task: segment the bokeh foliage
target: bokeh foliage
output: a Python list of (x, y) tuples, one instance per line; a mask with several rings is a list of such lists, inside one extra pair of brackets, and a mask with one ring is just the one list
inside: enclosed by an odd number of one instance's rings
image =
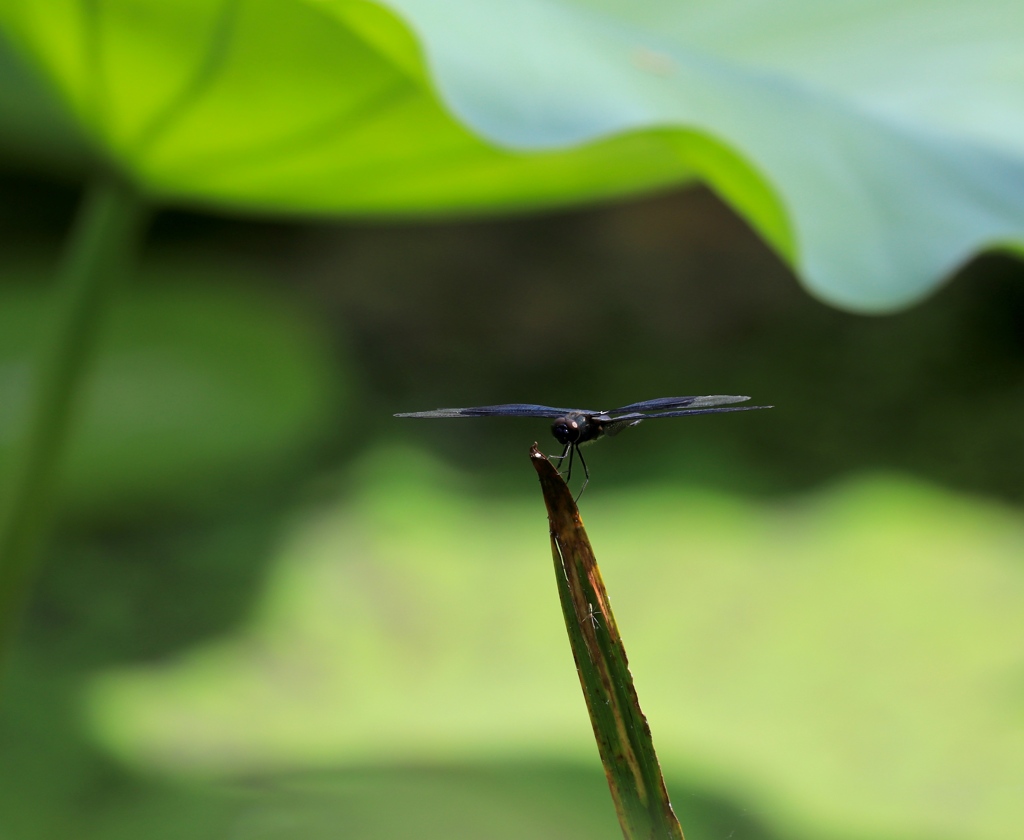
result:
[[(856, 479), (814, 496), (761, 505), (727, 495), (659, 487), (593, 495), (582, 508), (614, 602), (639, 692), (669, 784), (735, 793), (783, 837), (966, 837), (1007, 840), (1015, 836), (1022, 806), (1012, 781), (1024, 777), (1020, 751), (1019, 616), (1024, 597), (1024, 529), (1018, 511), (984, 504), (892, 475)], [(92, 708), (106, 741), (131, 761), (218, 776), (331, 762), (332, 757), (479, 760), (495, 754), (569, 756), (584, 762), (595, 752), (566, 645), (548, 643), (560, 631), (556, 597), (544, 588), (551, 570), (537, 560), (547, 541), (530, 501), (475, 502), (459, 491), (440, 492), (445, 473), (408, 452), (378, 452), (355, 497), (298, 525), (282, 552), (268, 596), (240, 637), (195, 652), (181, 662), (112, 675), (97, 685)], [(961, 788), (971, 796), (942, 795)]]
[[(225, 507), (225, 498), (261, 476), (276, 475), (283, 465), (301, 455), (296, 443), (322, 432), (337, 404), (337, 369), (326, 361), (326, 340), (290, 301), (259, 287), (267, 282), (256, 274), (220, 269), (206, 262), (187, 265), (166, 263), (139, 272), (137, 288), (113, 311), (64, 469), (62, 509), (70, 516), (125, 521), (136, 513)], [(2, 269), (5, 281), (0, 293), (0, 401), (4, 406), (5, 433), (0, 438), (0, 470), (5, 465), (27, 407), (32, 359), (51, 308), (41, 264), (9, 263)], [(197, 478), (211, 473), (232, 479), (204, 486)]]
[[(418, 432), (463, 471), (450, 473), (395, 443), (389, 412), (471, 401), (622, 402), (668, 392), (748, 392), (781, 406), (759, 426), (695, 424), (678, 433), (644, 429), (598, 462), (605, 490), (590, 488), (584, 511), (603, 560), (677, 808), (690, 839), (796, 837), (1009, 839), (1020, 822), (1020, 523), (1021, 483), (1022, 304), (1019, 265), (997, 258), (976, 263), (958, 286), (904, 317), (870, 324), (781, 291), (793, 278), (763, 253), (723, 271), (721, 253), (758, 247), (707, 199), (676, 216), (672, 202), (638, 204), (618, 219), (588, 212), (489, 225), (330, 229), (299, 224), (304, 218), (478, 215), (571, 205), (703, 179), (727, 200), (818, 296), (854, 309), (886, 309), (921, 298), (975, 251), (1021, 242), (1021, 11), (1018, 3), (806, 3), (388, 3), (286, 0), (41, 2), (9, 0), (0, 7), (0, 164), (37, 173), (11, 190), (0, 241), (27, 261), (0, 265), (0, 458), (10, 452), (46, 302), (39, 290), (55, 249), (50, 218), (22, 218), (44, 185), (117, 173), (155, 205), (294, 219), (292, 230), (187, 217), (208, 249), (192, 262), (144, 260), (138, 285), (113, 315), (68, 467), (60, 526), (5, 694), (0, 719), (0, 834), (19, 840), (138, 838), (381, 836), (616, 836), (550, 591), (542, 517), (527, 485), (523, 428), (506, 424)], [(257, 276), (222, 259), (229, 251), (268, 264)], [(983, 496), (976, 499), (893, 475), (895, 469)]]

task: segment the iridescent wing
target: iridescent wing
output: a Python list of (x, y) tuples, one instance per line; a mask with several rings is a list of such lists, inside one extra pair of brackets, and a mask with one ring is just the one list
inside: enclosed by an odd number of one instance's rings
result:
[[(675, 411), (645, 412), (632, 412), (605, 420), (603, 427), (604, 434), (614, 436), (626, 428), (636, 425), (645, 420), (670, 417), (764, 409), (772, 408), (772, 406), (737, 406), (718, 408), (697, 408)], [(698, 400), (709, 399), (733, 402), (737, 402), (748, 397), (717, 397), (693, 398)], [(622, 410), (621, 409), (606, 413), (610, 415)], [(659, 400), (648, 401), (654, 403), (664, 402)], [(700, 403), (688, 403), (692, 405)]]
[(688, 408), (701, 408), (743, 402), (749, 400), (750, 396), (718, 395), (690, 396), (661, 398), (636, 403), (602, 412), (602, 414), (613, 416), (634, 413), (660, 412)]
[(583, 410), (560, 408), (534, 404), (505, 404), (490, 406), (459, 408), (445, 408), (428, 411), (395, 414), (394, 417), (425, 418), (444, 418), (501, 416), (551, 418), (558, 418), (571, 413), (594, 413)]

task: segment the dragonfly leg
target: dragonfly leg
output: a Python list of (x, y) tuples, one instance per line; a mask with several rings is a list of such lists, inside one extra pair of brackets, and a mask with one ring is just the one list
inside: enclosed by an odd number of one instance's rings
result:
[(549, 460), (557, 460), (561, 463), (569, 453), (572, 443), (566, 445), (564, 449), (562, 454), (558, 456), (552, 455), (553, 456), (548, 456)]
[(578, 445), (574, 446), (578, 453), (580, 461), (583, 467), (585, 475), (585, 479), (575, 499), (576, 502), (578, 502), (589, 482), (589, 472), (582, 451), (580, 451)]
[(576, 448), (576, 446), (572, 443), (568, 443), (566, 449), (569, 458), (569, 462), (566, 474), (564, 479), (567, 484), (571, 480), (571, 476), (573, 464), (573, 460)]

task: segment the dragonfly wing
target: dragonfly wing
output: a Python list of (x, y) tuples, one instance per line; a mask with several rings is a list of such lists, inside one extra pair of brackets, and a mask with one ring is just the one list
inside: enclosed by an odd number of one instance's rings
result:
[[(773, 406), (735, 406), (735, 407), (690, 409), (686, 410), (646, 414), (641, 419), (655, 419), (667, 417), (678, 417), (682, 416), (706, 414), (765, 409), (773, 408)], [(619, 422), (617, 418), (614, 422)]]
[(614, 419), (604, 415), (598, 415), (595, 419), (602, 422), (603, 433), (608, 436), (615, 436), (625, 429), (639, 424), (646, 417), (642, 414), (638, 413), (631, 413)]
[(752, 398), (748, 396), (734, 396), (727, 394), (712, 394), (708, 396), (664, 396), (658, 400), (648, 400), (642, 403), (633, 403), (628, 406), (604, 412), (613, 415), (631, 414), (637, 412), (658, 412), (689, 408), (699, 409), (711, 406), (726, 406), (732, 403), (741, 403)]
[(501, 405), (460, 408), (445, 408), (427, 411), (394, 414), (395, 417), (421, 418), (444, 418), (467, 417), (506, 416), (551, 418), (561, 417), (574, 410), (533, 404), (505, 404)]

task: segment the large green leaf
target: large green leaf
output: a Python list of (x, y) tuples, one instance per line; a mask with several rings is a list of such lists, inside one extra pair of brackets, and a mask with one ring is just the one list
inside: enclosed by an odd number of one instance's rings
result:
[[(854, 482), (816, 498), (774, 506), (671, 489), (605, 495), (588, 489), (583, 512), (616, 605), (616, 616), (667, 778), (683, 778), (747, 804), (788, 837), (957, 837), (966, 840), (1016, 840), (1024, 815), (1024, 767), (1020, 638), (1024, 611), (1024, 532), (1017, 513), (902, 480), (876, 477)], [(538, 504), (485, 500), (443, 490), (446, 480), (408, 451), (373, 457), (364, 486), (336, 511), (309, 519), (285, 548), (252, 624), (237, 636), (189, 653), (181, 661), (109, 675), (96, 686), (94, 711), (104, 740), (135, 762), (174, 770), (236, 773), (304, 765), (553, 755), (598, 763), (551, 582), (543, 511)]]
[(104, 0), (9, 0), (0, 9), (0, 23), (17, 49), (45, 77), (103, 158), (111, 159), (154, 195), (170, 200), (274, 212), (398, 213), (505, 209), (585, 200), (670, 184), (698, 174), (735, 205), (820, 296), (839, 305), (869, 310), (892, 308), (920, 298), (978, 249), (1024, 241), (1024, 6), (1014, 0), (987, 0), (969, 5), (911, 0), (852, 0), (824, 5), (807, 0), (724, 0), (718, 3), (605, 0), (393, 0), (380, 4), (342, 0)]
[(733, 201), (792, 264), (817, 294), (843, 306), (870, 309), (892, 307), (920, 297), (976, 250), (1024, 236), (1024, 62), (1024, 6), (1012, 0), (993, 0), (972, 4), (854, 0), (823, 5), (812, 0), (689, 2), (592, 0), (464, 3), (455, 16), (450, 7), (425, 0), (393, 0), (423, 36), (440, 89), (459, 116), (496, 143), (526, 148), (564, 146), (618, 133), (671, 126), (696, 130), (739, 153), (770, 187), (789, 224), (782, 229), (771, 203), (750, 201), (747, 184), (735, 184), (735, 162), (726, 158), (689, 159), (695, 169)]
[(573, 152), (524, 155), (503, 150), (475, 136), (447, 112), (435, 95), (412, 34), (384, 9), (365, 3), (309, 3), (298, 0), (200, 0), (172, 4), (140, 0), (115, 0), (99, 4), (14, 0), (0, 8), (0, 25), (6, 24), (12, 41), (49, 80), (101, 156), (112, 160), (158, 200), (191, 201), (243, 210), (368, 214), (426, 212), (472, 208), (492, 210), (597, 197), (685, 178), (689, 171), (675, 151), (676, 142), (650, 136), (625, 137)]

